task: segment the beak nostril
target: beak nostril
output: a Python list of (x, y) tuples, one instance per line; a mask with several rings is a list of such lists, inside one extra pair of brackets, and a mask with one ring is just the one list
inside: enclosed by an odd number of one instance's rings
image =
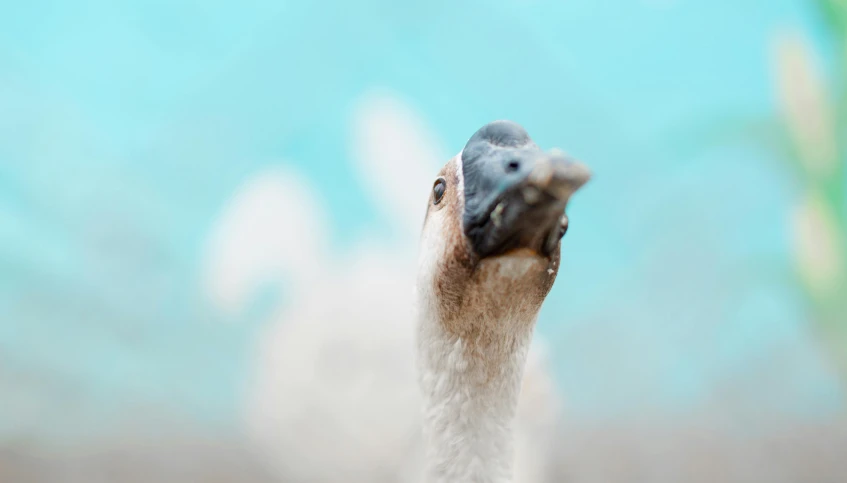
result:
[(517, 171), (520, 167), (520, 163), (516, 160), (513, 160), (508, 163), (506, 168), (507, 172), (513, 172)]

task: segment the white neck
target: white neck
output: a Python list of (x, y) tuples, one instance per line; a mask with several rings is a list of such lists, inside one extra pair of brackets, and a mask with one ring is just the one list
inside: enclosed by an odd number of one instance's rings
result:
[(512, 427), (534, 322), (498, 321), (484, 325), (512, 329), (499, 331), (495, 334), (481, 334), (473, 340), (467, 340), (447, 332), (432, 311), (424, 309), (419, 314), (418, 354), (420, 381), (424, 402), (424, 434), (427, 452), (428, 481), (434, 483), (504, 483), (511, 482), (513, 459)]

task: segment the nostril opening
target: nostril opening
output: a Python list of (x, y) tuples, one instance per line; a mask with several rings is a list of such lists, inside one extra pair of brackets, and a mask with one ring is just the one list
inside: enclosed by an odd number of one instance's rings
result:
[(511, 160), (507, 165), (507, 172), (513, 172), (517, 171), (520, 167), (520, 163), (515, 160)]

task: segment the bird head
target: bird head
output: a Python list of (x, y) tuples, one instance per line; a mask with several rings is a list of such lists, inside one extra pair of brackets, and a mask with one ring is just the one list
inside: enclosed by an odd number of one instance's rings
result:
[(570, 197), (590, 179), (590, 172), (586, 166), (557, 151), (545, 152), (538, 147), (520, 125), (507, 121), (497, 121), (485, 125), (472, 136), (462, 151), (444, 166), (433, 182), (423, 229), (418, 287), (444, 318), (453, 318), (462, 313), (467, 319), (483, 313), (492, 318), (501, 318), (520, 313), (534, 317), (555, 280), (559, 265), (561, 241), (570, 224), (565, 212)]

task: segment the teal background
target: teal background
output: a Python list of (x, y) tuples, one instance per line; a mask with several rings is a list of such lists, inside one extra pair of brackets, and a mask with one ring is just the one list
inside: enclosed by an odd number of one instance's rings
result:
[[(844, 387), (820, 350), (801, 295), (786, 278), (792, 262), (788, 217), (799, 191), (771, 152), (753, 144), (716, 142), (714, 133), (747, 119), (778, 118), (771, 49), (775, 34), (786, 28), (801, 30), (822, 52), (823, 69), (830, 69), (822, 19), (808, 1), (576, 1), (399, 2), (378, 0), (295, 2), (250, 1), (234, 3), (214, 1), (41, 1), (0, 3), (0, 443), (21, 440), (52, 443), (98, 437), (131, 421), (162, 420), (237, 431), (254, 337), (264, 321), (262, 304), (236, 318), (217, 310), (203, 290), (203, 249), (215, 220), (242, 180), (264, 168), (285, 165), (301, 173), (318, 193), (330, 223), (329, 247), (338, 254), (366, 235), (390, 239), (397, 235), (353, 167), (349, 146), (351, 109), (366, 93), (381, 89), (404, 100), (439, 138), (448, 156), (458, 151), (478, 126), (503, 117), (522, 123), (542, 147), (562, 147), (593, 167), (595, 179), (573, 203), (563, 271), (541, 316), (539, 331), (552, 343), (557, 381), (575, 418), (608, 422), (651, 414), (672, 417), (721, 409), (739, 415), (764, 415), (776, 421), (835, 417), (845, 410)], [(286, 281), (276, 296), (285, 304)]]

